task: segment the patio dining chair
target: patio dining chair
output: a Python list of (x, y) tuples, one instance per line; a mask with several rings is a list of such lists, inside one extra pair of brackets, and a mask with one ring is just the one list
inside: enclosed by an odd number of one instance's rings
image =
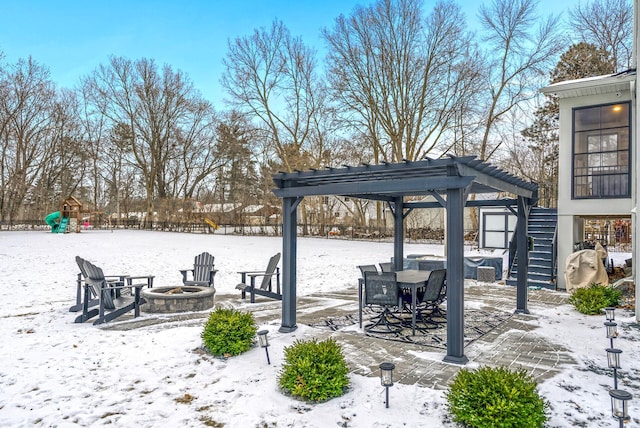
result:
[(394, 272), (395, 270), (392, 263), (390, 262), (381, 262), (379, 264), (382, 271), (383, 272)]
[[(423, 295), (417, 295), (418, 301), (419, 318), (423, 323), (435, 325), (446, 322), (446, 313), (439, 307), (446, 298), (446, 269), (438, 269), (432, 271), (427, 282)], [(436, 318), (442, 320), (437, 322)]]
[(377, 267), (374, 265), (360, 265), (358, 266), (357, 266), (360, 270), (362, 276), (359, 279), (359, 284), (362, 285), (364, 284), (364, 280), (366, 272), (373, 272), (377, 274), (378, 272)]
[(377, 306), (383, 309), (377, 316), (372, 318), (369, 323), (365, 325), (365, 331), (372, 333), (396, 333), (402, 330), (402, 320), (394, 315), (390, 309), (398, 306), (398, 290), (396, 276), (396, 272), (384, 272), (379, 274), (372, 272), (365, 272), (365, 305), (370, 307)]

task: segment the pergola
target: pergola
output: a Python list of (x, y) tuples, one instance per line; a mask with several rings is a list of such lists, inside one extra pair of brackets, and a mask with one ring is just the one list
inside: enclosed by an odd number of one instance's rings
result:
[[(516, 237), (518, 262), (516, 313), (527, 313), (527, 272), (528, 268), (527, 219), (530, 208), (537, 200), (537, 185), (518, 178), (472, 156), (466, 157), (450, 157), (441, 159), (429, 159), (372, 165), (349, 166), (274, 174), (273, 179), (277, 188), (272, 191), (283, 200), (283, 287), (281, 332), (292, 332), (297, 328), (296, 319), (297, 207), (305, 196), (333, 195), (382, 201), (387, 202), (394, 217), (394, 266), (397, 271), (403, 270), (404, 218), (415, 208), (446, 208), (447, 287), (447, 353), (443, 361), (464, 365), (468, 360), (464, 354), (464, 226), (463, 217), (464, 207), (493, 206), (506, 206), (517, 215)], [(469, 194), (492, 193), (499, 192), (514, 195), (515, 199), (481, 200), (467, 200)], [(405, 197), (433, 195), (435, 202), (405, 200)]]

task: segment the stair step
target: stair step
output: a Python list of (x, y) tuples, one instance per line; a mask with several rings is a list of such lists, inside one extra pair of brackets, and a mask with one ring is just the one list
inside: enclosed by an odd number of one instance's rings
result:
[[(528, 276), (528, 286), (540, 288), (555, 289), (555, 282), (552, 282), (552, 277), (555, 277), (554, 264), (554, 260), (552, 260), (554, 238), (557, 230), (557, 210), (538, 207), (533, 207), (529, 215), (528, 224), (528, 235), (533, 238), (533, 249), (529, 253), (527, 278)], [(517, 285), (517, 254), (507, 278), (507, 284), (512, 285)]]
[[(552, 282), (548, 281), (539, 281), (529, 280), (528, 283), (528, 287), (537, 288), (541, 288), (553, 290), (556, 290), (556, 284)], [(513, 278), (508, 278), (505, 282), (507, 285), (512, 286), (516, 286), (517, 284), (517, 279)]]
[[(553, 277), (552, 276), (550, 272), (537, 272), (530, 269), (529, 270), (527, 274), (529, 278), (529, 279), (542, 280), (549, 280)], [(517, 277), (517, 269), (512, 270), (509, 274), (515, 278)]]
[[(545, 265), (552, 261), (551, 257), (551, 253), (546, 253), (534, 251), (531, 253), (529, 253), (529, 264)], [(531, 254), (533, 253), (538, 253), (536, 254)]]

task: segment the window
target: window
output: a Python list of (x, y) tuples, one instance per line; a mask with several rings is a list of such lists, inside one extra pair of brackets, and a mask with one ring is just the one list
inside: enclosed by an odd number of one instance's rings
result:
[(483, 248), (507, 248), (515, 230), (517, 221), (517, 217), (510, 213), (485, 212), (483, 215)]
[(593, 107), (573, 109), (573, 184), (572, 193), (573, 199), (630, 197), (630, 104), (627, 102)]

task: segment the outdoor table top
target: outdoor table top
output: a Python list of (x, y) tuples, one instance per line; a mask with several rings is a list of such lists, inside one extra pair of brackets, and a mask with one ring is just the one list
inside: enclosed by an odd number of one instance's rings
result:
[(405, 270), (401, 271), (396, 271), (396, 281), (399, 283), (423, 283), (427, 281), (431, 273), (431, 270)]

